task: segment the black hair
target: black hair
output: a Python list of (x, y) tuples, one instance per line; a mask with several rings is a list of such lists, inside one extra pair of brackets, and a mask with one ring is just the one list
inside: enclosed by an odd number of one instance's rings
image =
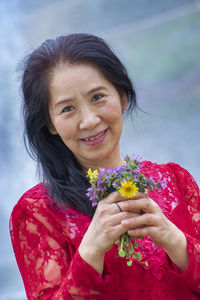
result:
[(49, 114), (49, 106), (50, 96), (48, 87), (51, 74), (55, 67), (66, 62), (72, 63), (92, 63), (101, 73), (107, 80), (113, 84), (120, 94), (125, 93), (128, 100), (128, 112), (132, 111), (137, 105), (136, 100), (136, 95), (126, 70), (121, 62), (104, 40), (94, 35), (81, 33), (77, 33), (64, 36), (60, 36), (55, 39), (48, 39), (43, 43), (29, 55), (25, 57), (22, 79), (23, 105), (24, 120), (25, 126), (24, 134), (25, 144), (28, 151), (32, 158), (36, 160), (42, 172), (43, 181), (50, 195), (56, 204), (65, 208), (70, 205), (79, 211), (92, 217), (95, 211), (86, 195), (86, 190), (89, 184), (88, 180), (82, 171), (79, 163), (71, 151), (64, 143), (58, 135), (52, 135), (49, 130), (50, 119)]

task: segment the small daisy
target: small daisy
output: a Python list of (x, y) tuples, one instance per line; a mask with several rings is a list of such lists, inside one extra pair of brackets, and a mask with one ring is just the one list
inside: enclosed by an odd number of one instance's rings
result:
[(120, 194), (124, 197), (130, 198), (134, 196), (135, 196), (139, 189), (138, 188), (135, 182), (134, 184), (133, 181), (129, 181), (127, 180), (121, 183), (121, 187), (119, 187), (119, 190), (118, 190)]

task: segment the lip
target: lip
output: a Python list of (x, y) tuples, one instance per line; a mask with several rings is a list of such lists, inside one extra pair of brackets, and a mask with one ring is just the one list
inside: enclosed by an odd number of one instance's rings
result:
[(97, 133), (90, 136), (84, 137), (86, 138), (81, 138), (81, 140), (85, 140), (91, 138), (93, 138), (99, 135), (105, 131), (107, 129), (103, 129), (105, 130), (102, 130)]
[[(95, 145), (100, 143), (103, 142), (103, 141), (105, 138), (106, 137), (108, 128), (104, 130), (99, 132), (96, 134), (88, 137), (84, 139), (80, 139), (84, 144), (89, 145)], [(86, 139), (90, 138), (94, 138), (99, 135), (100, 135), (97, 139), (91, 141), (87, 141)]]

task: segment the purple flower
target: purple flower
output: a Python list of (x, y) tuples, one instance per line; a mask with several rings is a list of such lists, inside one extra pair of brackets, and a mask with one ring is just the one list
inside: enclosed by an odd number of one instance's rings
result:
[(138, 162), (142, 160), (142, 157), (136, 154), (132, 154), (131, 157), (131, 159), (137, 162)]

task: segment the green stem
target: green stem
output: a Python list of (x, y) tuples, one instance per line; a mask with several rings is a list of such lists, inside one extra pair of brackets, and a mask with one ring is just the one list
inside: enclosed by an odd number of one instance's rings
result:
[(120, 242), (119, 255), (121, 257), (125, 257), (126, 254), (124, 250), (123, 249), (124, 240), (124, 236), (123, 234), (120, 238)]
[(121, 238), (120, 247), (121, 245), (120, 250), (121, 251), (123, 251), (123, 247), (124, 239), (124, 235), (122, 235)]

